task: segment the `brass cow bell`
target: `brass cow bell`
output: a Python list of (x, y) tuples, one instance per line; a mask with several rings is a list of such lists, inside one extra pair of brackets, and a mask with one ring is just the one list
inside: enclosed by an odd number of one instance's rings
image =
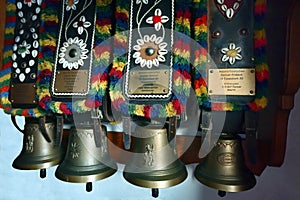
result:
[(195, 177), (202, 183), (208, 186), (219, 190), (223, 192), (237, 192), (244, 191), (250, 189), (255, 186), (256, 180), (254, 176), (250, 170), (246, 166), (244, 160), (243, 152), (239, 135), (227, 134), (221, 134), (220, 138), (212, 150), (203, 160), (196, 168), (195, 173)]
[(25, 118), (25, 125), (23, 133), (24, 133), (23, 142), (23, 146), (21, 152), (18, 157), (14, 160), (13, 164), (12, 164), (14, 168), (24, 170), (36, 170), (40, 169), (41, 177), (42, 178), (46, 177), (46, 173), (45, 169), (56, 165), (60, 163), (63, 157), (64, 152), (61, 147), (55, 146), (56, 134), (55, 128), (55, 124), (52, 119), (47, 117), (43, 123), (38, 119), (34, 118), (29, 118)]
[(86, 183), (86, 190), (91, 192), (92, 188), (92, 184), (91, 182), (103, 179), (108, 177), (115, 173), (117, 168), (116, 164), (109, 156), (107, 140), (106, 133), (106, 127), (104, 126), (101, 127), (100, 135), (101, 143), (99, 147), (96, 146), (95, 141), (94, 128), (90, 125), (82, 125), (74, 127), (71, 128), (69, 138), (67, 150), (64, 160), (58, 167), (55, 174), (57, 178), (63, 181), (69, 182), (80, 183)]
[(129, 182), (135, 185), (139, 186), (153, 189), (153, 193), (156, 192), (157, 194), (151, 194), (155, 197), (158, 197), (158, 188), (165, 188), (176, 185), (180, 183), (185, 180), (187, 176), (187, 172), (184, 164), (179, 160), (176, 152), (174, 143), (172, 144), (169, 139), (169, 135), (166, 129), (156, 128), (149, 128), (137, 126), (133, 135), (132, 142), (132, 156), (126, 164), (123, 174), (125, 179)]

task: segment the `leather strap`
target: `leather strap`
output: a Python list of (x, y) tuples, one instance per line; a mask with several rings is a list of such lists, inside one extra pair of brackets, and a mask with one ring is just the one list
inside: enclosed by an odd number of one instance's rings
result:
[[(255, 94), (254, 90), (247, 90), (248, 82), (255, 84), (254, 73), (252, 73), (248, 76), (240, 72), (239, 70), (246, 71), (255, 71), (254, 60), (254, 40), (253, 36), (254, 26), (253, 28), (254, 20), (253, 12), (254, 8), (253, 1), (243, 0), (236, 0), (232, 1), (209, 1), (208, 6), (209, 12), (208, 16), (209, 28), (208, 50), (211, 57), (212, 62), (210, 62), (210, 72), (214, 69), (223, 70), (224, 73), (219, 72), (222, 86), (226, 96), (225, 102), (246, 104), (253, 101)], [(224, 95), (214, 94), (216, 80), (212, 77), (212, 82), (208, 84), (208, 88), (212, 101), (223, 102)], [(211, 76), (217, 73), (208, 73), (208, 81)], [(242, 91), (236, 88), (244, 88), (248, 92)], [(225, 69), (228, 69), (228, 72), (224, 72)], [(237, 70), (237, 71), (232, 72), (232, 70)]]
[(47, 132), (45, 124), (46, 124), (46, 117), (44, 116), (39, 118), (38, 117), (38, 122), (41, 133), (45, 139), (48, 143), (51, 143), (51, 140)]
[(60, 146), (62, 141), (63, 133), (64, 119), (63, 115), (57, 115), (56, 118), (56, 137), (55, 146)]
[(94, 138), (96, 147), (101, 147), (102, 141), (101, 137), (102, 133), (102, 127), (101, 120), (103, 117), (100, 110), (98, 109), (93, 109), (91, 112), (91, 117), (93, 121), (93, 126)]
[(245, 114), (245, 126), (246, 140), (246, 144), (247, 152), (249, 159), (251, 163), (255, 164), (257, 159), (257, 123), (258, 113), (256, 112), (250, 111), (246, 111)]
[(19, 131), (24, 134), (24, 130), (22, 130), (19, 126), (16, 121), (16, 116), (15, 115), (11, 115), (11, 120), (13, 124), (17, 129)]
[(168, 140), (171, 145), (172, 143), (172, 147), (175, 148), (176, 146), (176, 139), (175, 141), (177, 127), (178, 121), (178, 117), (176, 116), (172, 116), (174, 117), (170, 117), (169, 120), (168, 135)]
[(122, 118), (123, 134), (123, 138), (124, 148), (127, 150), (129, 150), (131, 145), (131, 117), (127, 116), (129, 117), (123, 116)]
[(13, 41), (14, 43), (12, 58), (11, 77), (10, 99), (13, 108), (35, 108), (37, 103), (36, 94), (36, 89), (35, 85), (37, 80), (38, 57), (39, 45), (39, 31), (41, 24), (40, 20), (41, 12), (41, 2), (30, 3), (30, 4), (25, 1), (21, 0), (16, 0), (16, 12), (18, 13), (16, 17), (16, 23)]

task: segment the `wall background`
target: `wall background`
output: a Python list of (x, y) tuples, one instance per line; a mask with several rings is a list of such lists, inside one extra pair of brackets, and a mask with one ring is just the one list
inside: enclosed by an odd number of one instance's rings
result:
[[(62, 182), (54, 177), (55, 167), (48, 169), (47, 179), (40, 179), (37, 171), (22, 171), (13, 169), (11, 165), (13, 161), (19, 153), (21, 149), (22, 139), (22, 135), (15, 129), (10, 121), (10, 116), (5, 114), (1, 110), (0, 115), (0, 200), (39, 199), (53, 200), (60, 199), (69, 200), (85, 199), (118, 200), (125, 199), (146, 200), (155, 199), (151, 197), (151, 190), (131, 185), (124, 180), (120, 171), (111, 177), (94, 183), (94, 190), (90, 193), (85, 192), (85, 184), (78, 184)], [(196, 164), (186, 166), (189, 174), (187, 179), (179, 185), (169, 188), (160, 190), (160, 195), (158, 199), (166, 199), (179, 200), (183, 199), (196, 200), (206, 199), (213, 200), (217, 199), (246, 200), (260, 199), (269, 200), (280, 200), (285, 199), (292, 200), (296, 200), (300, 199), (300, 162), (299, 158), (300, 148), (300, 133), (299, 129), (300, 115), (300, 89), (295, 97), (295, 106), (291, 113), (288, 130), (287, 150), (284, 165), (279, 168), (268, 167), (259, 178), (257, 176), (257, 185), (251, 190), (239, 193), (228, 193), (225, 198), (218, 198), (216, 190), (207, 187), (198, 182), (193, 176), (193, 171)], [(125, 166), (120, 165), (121, 168)]]

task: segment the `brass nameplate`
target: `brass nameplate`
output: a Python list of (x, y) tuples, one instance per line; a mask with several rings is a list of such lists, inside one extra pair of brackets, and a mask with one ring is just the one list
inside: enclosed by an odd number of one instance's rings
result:
[(21, 84), (15, 84), (11, 85), (10, 96), (10, 100), (12, 103), (13, 104), (21, 104), (25, 105), (26, 104), (36, 104), (36, 88), (34, 83), (23, 83)]
[(127, 94), (130, 95), (167, 95), (169, 92), (170, 70), (166, 69), (156, 70), (153, 69), (149, 70), (133, 70), (129, 72), (128, 88), (126, 88)]
[(66, 95), (71, 94), (84, 95), (87, 93), (89, 88), (87, 80), (89, 80), (89, 77), (88, 70), (61, 70), (56, 73), (56, 77), (54, 85), (54, 94), (59, 95)]
[(210, 69), (208, 72), (208, 91), (210, 95), (247, 95), (251, 96), (255, 95), (255, 70), (252, 68), (232, 68), (228, 69)]

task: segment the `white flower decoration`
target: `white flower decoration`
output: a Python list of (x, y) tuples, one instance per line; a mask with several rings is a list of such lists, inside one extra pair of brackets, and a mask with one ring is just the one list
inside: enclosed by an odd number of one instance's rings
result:
[(72, 10), (76, 10), (76, 4), (78, 4), (79, 0), (67, 0), (66, 3), (66, 10), (68, 11)]
[(232, 66), (236, 61), (237, 60), (242, 60), (242, 56), (240, 54), (241, 50), (242, 51), (241, 47), (235, 47), (237, 46), (233, 43), (230, 43), (228, 48), (223, 48), (222, 47), (221, 52), (224, 54), (222, 58), (222, 62), (226, 62), (228, 61)]
[(24, 0), (24, 4), (27, 4), (29, 8), (30, 7), (31, 7), (33, 3), (36, 3), (36, 0)]
[(133, 48), (136, 52), (133, 54), (133, 58), (135, 58), (135, 64), (140, 64), (141, 67), (145, 67), (145, 66), (150, 69), (154, 64), (155, 68), (159, 66), (159, 62), (164, 62), (166, 61), (165, 56), (168, 52), (166, 48), (168, 43), (164, 42), (162, 37), (158, 37), (154, 34), (150, 36), (148, 35), (144, 35), (143, 39), (138, 39), (137, 41), (137, 45), (134, 45)]
[(61, 64), (63, 64), (63, 68), (67, 68), (70, 70), (74, 69), (78, 69), (79, 67), (84, 65), (84, 60), (88, 58), (87, 53), (89, 52), (86, 48), (87, 45), (85, 44), (83, 40), (77, 37), (73, 38), (69, 38), (68, 41), (63, 43), (63, 47), (60, 48), (59, 59), (60, 57), (59, 62)]
[(148, 4), (148, 0), (136, 0), (136, 4), (140, 4), (141, 2), (145, 4)]
[(26, 44), (28, 43), (24, 40), (18, 47), (18, 54), (20, 54), (22, 58), (26, 58), (24, 57), (28, 54), (30, 54), (30, 53), (29, 49), (31, 48), (31, 44)]
[(166, 16), (162, 16), (162, 11), (160, 9), (156, 9), (154, 13), (154, 16), (152, 16), (146, 19), (146, 22), (150, 24), (154, 24), (155, 30), (158, 31), (161, 29), (163, 23), (166, 23), (169, 19), (170, 18)]
[(77, 28), (79, 34), (81, 35), (85, 29), (91, 26), (91, 23), (87, 21), (86, 20), (85, 16), (81, 16), (78, 22), (75, 22), (73, 25), (74, 28)]

